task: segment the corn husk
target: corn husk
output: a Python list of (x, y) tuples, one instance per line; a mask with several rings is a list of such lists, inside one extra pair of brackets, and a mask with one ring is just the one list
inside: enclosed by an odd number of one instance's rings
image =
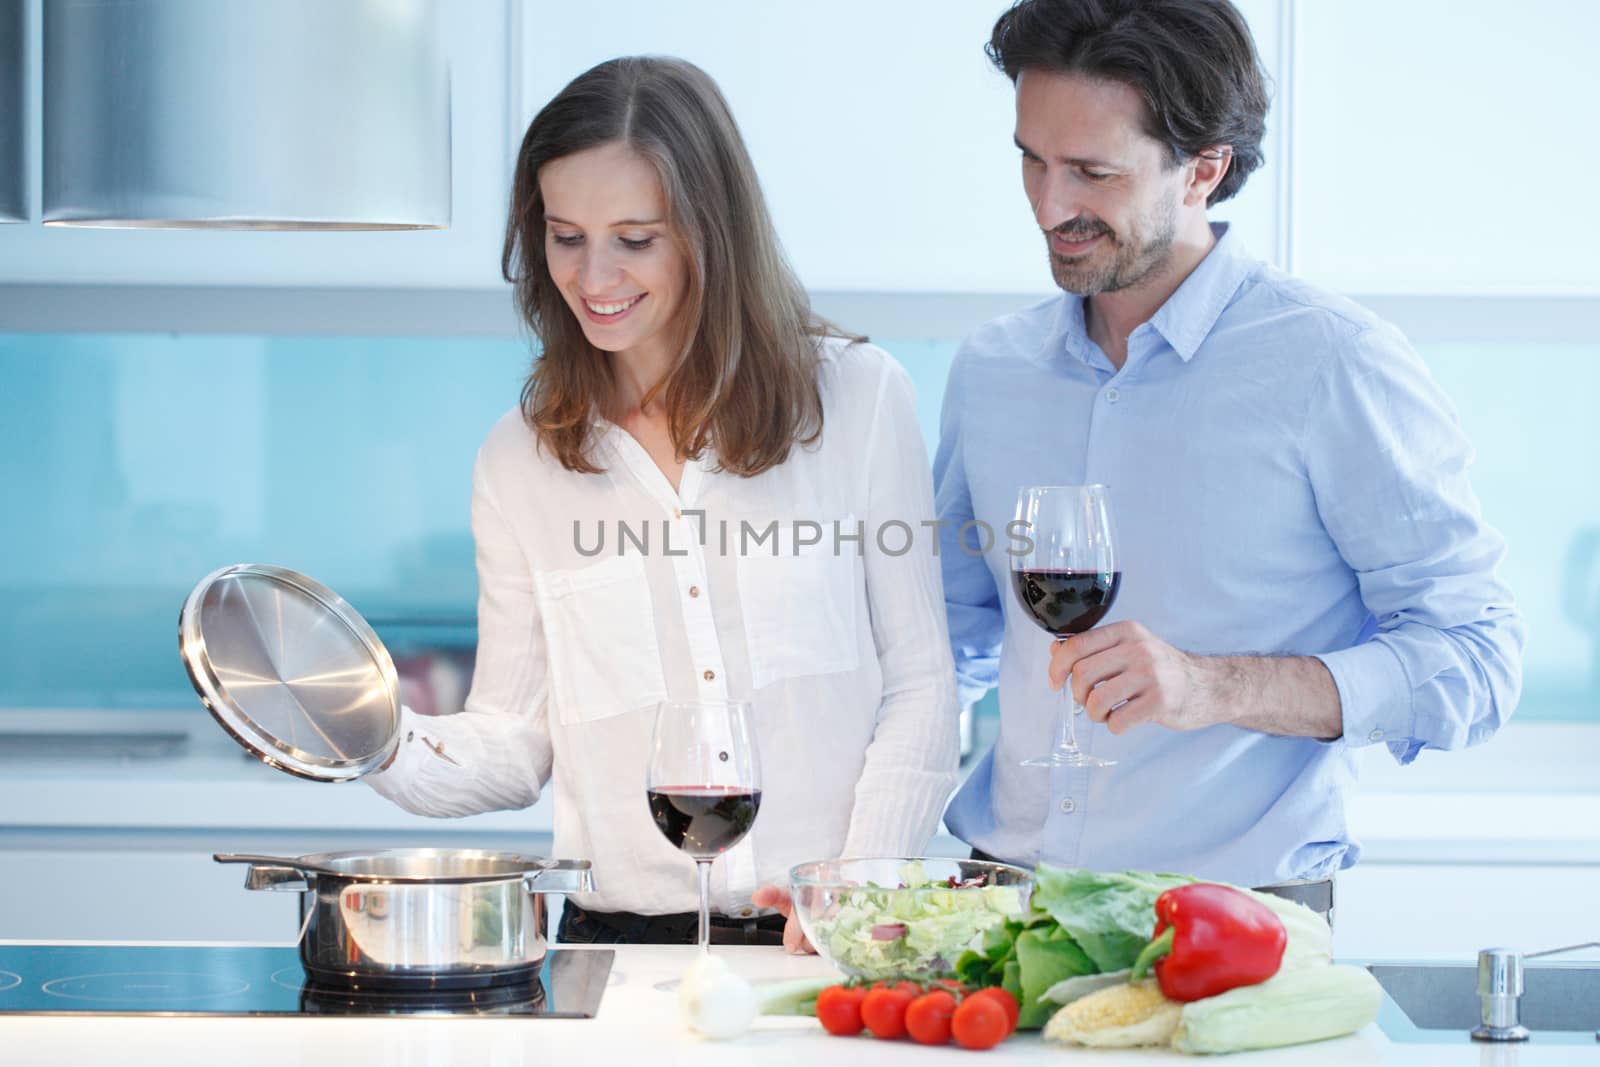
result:
[(1220, 1053), (1287, 1046), (1351, 1034), (1375, 1020), (1382, 1001), (1382, 989), (1364, 968), (1332, 964), (1284, 970), (1265, 982), (1185, 1004), (1170, 1044), (1179, 1051), (1189, 1053)]

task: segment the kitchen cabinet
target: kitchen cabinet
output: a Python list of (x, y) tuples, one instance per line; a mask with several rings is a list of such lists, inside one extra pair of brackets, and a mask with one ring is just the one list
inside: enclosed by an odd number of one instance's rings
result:
[[(581, 6), (536, 4), (531, 0), (455, 0), (439, 6), (453, 73), (453, 218), (449, 230), (387, 233), (221, 232), (74, 229), (33, 225), (0, 227), (0, 283), (29, 285), (501, 290), (499, 264), (511, 169), (525, 124), (567, 81), (600, 60), (629, 53), (674, 54), (701, 64), (720, 82), (750, 147), (781, 236), (802, 280), (813, 290), (870, 293), (1048, 293), (1050, 281), (1022, 188), (1012, 133), (1012, 88), (982, 52), (993, 22), (1009, 0), (898, 0), (864, 5), (853, 0), (789, 0), (755, 7), (732, 0), (697, 0), (685, 6), (618, 0), (601, 20)], [(1215, 216), (1234, 221), (1256, 254), (1273, 259), (1279, 242), (1277, 126), (1273, 126), (1266, 167)], [(1278, 61), (1279, 0), (1242, 0), (1270, 71)], [(174, 329), (215, 320), (174, 308)]]
[[(388, 232), (260, 232), (78, 229), (27, 224), (0, 227), (0, 284), (83, 285), (428, 288), (495, 288), (501, 286), (499, 264), (511, 161), (507, 126), (506, 0), (452, 0), (438, 5), (452, 73), (452, 221), (448, 230)], [(31, 159), (40, 160), (36, 121)], [(36, 193), (31, 217), (40, 217)]]

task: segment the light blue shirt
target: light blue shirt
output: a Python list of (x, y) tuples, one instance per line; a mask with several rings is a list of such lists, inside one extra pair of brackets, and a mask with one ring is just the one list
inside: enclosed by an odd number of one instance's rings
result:
[[(964, 706), (999, 684), (1000, 735), (946, 811), (947, 826), (966, 842), (1005, 859), (1104, 869), (1157, 869), (1253, 885), (1325, 875), (1355, 862), (1359, 849), (1345, 822), (1344, 795), (1354, 781), (1354, 748), (1381, 742), (1404, 764), (1424, 748), (1453, 749), (1485, 740), (1507, 719), (1519, 698), (1525, 626), (1496, 570), (1504, 540), (1484, 523), (1466, 475), (1472, 452), (1449, 403), (1400, 333), (1365, 310), (1251, 259), (1221, 224), (1215, 247), (1152, 318), (1133, 332), (1120, 372), (1085, 331), (1083, 299), (1065, 294), (984, 325), (963, 344), (948, 380), (935, 473), (947, 610)], [(1281, 737), (1223, 725), (1186, 733), (1144, 724), (1119, 737), (1079, 717), (1080, 745), (1117, 763), (1110, 768), (1023, 768), (1018, 761), (1048, 751), (1060, 695), (1047, 689), (1048, 636), (1021, 612), (1010, 591), (1005, 533), (1021, 485), (1108, 484), (1123, 582), (1107, 621), (1134, 619), (1174, 646), (1197, 654), (1315, 654), (1337, 684), (1345, 730), (1337, 741)], [(963, 548), (957, 528), (975, 518), (997, 530), (994, 549), (979, 557), (972, 526)]]

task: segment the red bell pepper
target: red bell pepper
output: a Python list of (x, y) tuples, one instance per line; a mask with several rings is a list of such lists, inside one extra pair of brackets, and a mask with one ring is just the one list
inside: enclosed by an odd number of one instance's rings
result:
[(1152, 963), (1163, 994), (1172, 1001), (1188, 1002), (1214, 996), (1234, 988), (1261, 983), (1278, 972), (1288, 939), (1284, 924), (1270, 908), (1240, 890), (1222, 885), (1200, 883), (1168, 890), (1155, 901), (1157, 920), (1153, 939), (1133, 964), (1132, 979), (1143, 979)]

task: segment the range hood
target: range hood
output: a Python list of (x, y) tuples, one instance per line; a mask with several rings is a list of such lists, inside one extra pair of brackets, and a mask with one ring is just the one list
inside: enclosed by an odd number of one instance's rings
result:
[(441, 228), (450, 224), (450, 85), (433, 0), (43, 0), (43, 221), (48, 225), (100, 227), (361, 230)]
[(28, 81), (26, 61), (28, 55), (27, 0), (0, 0), (0, 223), (27, 222), (29, 214), (27, 172), (27, 124), (25, 120)]

